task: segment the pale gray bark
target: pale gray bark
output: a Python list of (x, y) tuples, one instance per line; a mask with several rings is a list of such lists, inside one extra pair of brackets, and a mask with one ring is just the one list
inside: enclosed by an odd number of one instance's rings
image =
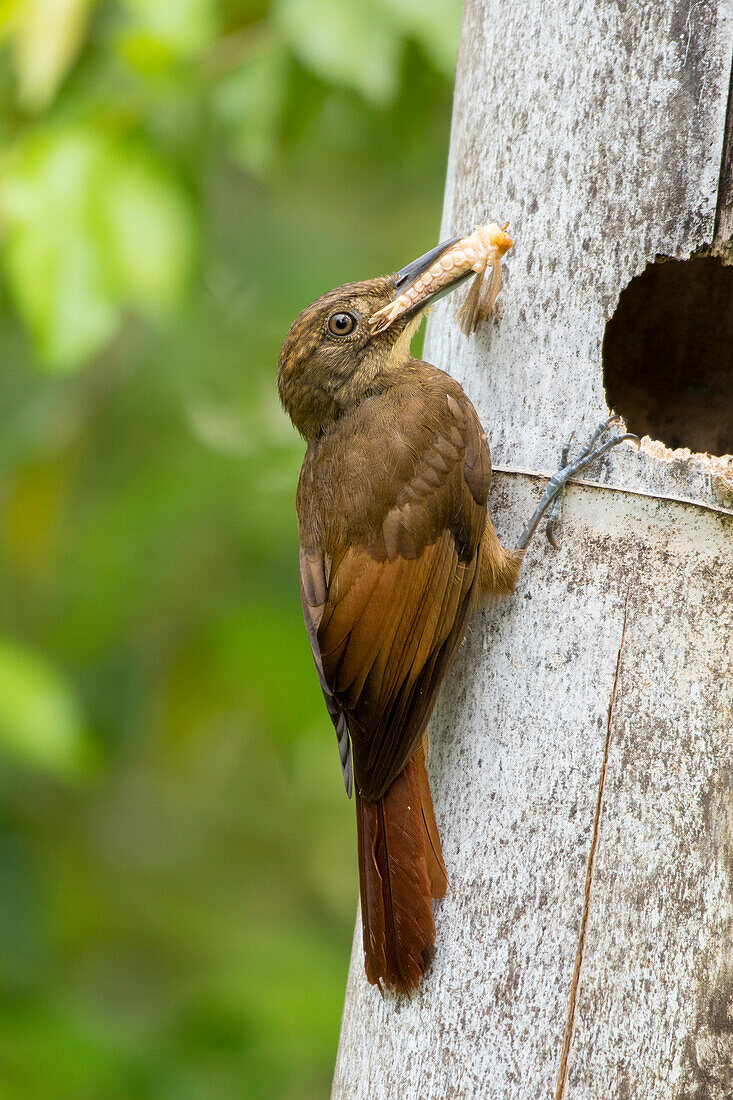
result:
[[(412, 1000), (380, 994), (364, 978), (360, 930), (357, 926), (333, 1092), (335, 1098), (546, 1100), (558, 1094), (577, 1100), (722, 1100), (733, 1095), (733, 495), (725, 464), (697, 455), (685, 462), (648, 442), (639, 456), (629, 446), (614, 451), (590, 484), (568, 490), (558, 553), (537, 537), (512, 600), (479, 616), (444, 688), (431, 728), (431, 779), (450, 880), (449, 895), (436, 905), (437, 957), (426, 980)], [(572, 428), (586, 435), (607, 412), (600, 367), (602, 334), (623, 287), (658, 254), (684, 258), (704, 247), (730, 252), (733, 205), (726, 120), (733, 36), (732, 3), (468, 2), (462, 31), (443, 229), (445, 237), (469, 231), (475, 222), (509, 219), (515, 240), (495, 318), (467, 342), (455, 324), (456, 301), (445, 300), (431, 319), (426, 357), (458, 377), (482, 415), (496, 465), (491, 514), (506, 545), (515, 542)], [(596, 815), (602, 772), (605, 780), (599, 820)]]

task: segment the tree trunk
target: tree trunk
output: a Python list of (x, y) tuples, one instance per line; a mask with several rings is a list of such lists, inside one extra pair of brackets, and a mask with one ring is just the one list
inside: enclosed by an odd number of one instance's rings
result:
[[(733, 461), (670, 451), (646, 439), (641, 453), (621, 446), (567, 493), (558, 552), (538, 536), (530, 548), (514, 598), (479, 615), (444, 687), (431, 727), (430, 773), (451, 887), (436, 909), (437, 958), (414, 998), (381, 995), (366, 983), (357, 926), (333, 1091), (335, 1098), (543, 1100), (723, 1100), (733, 1095)], [(457, 376), (483, 417), (495, 465), (491, 512), (505, 546), (514, 544), (573, 428), (585, 437), (608, 412), (604, 392), (615, 366), (601, 354), (604, 330), (626, 285), (660, 255), (684, 260), (701, 251), (730, 259), (733, 228), (730, 120), (726, 129), (733, 23), (731, 3), (555, 3), (466, 0), (442, 236), (468, 232), (475, 222), (509, 219), (515, 239), (496, 313), (469, 341), (458, 332), (455, 300), (444, 300), (431, 321), (425, 357)], [(649, 417), (663, 406), (684, 439), (686, 399), (670, 411), (666, 369), (648, 345), (633, 383), (646, 388)], [(680, 299), (663, 316), (680, 318), (692, 372), (701, 342), (732, 319), (724, 294), (707, 320)], [(733, 425), (730, 341), (713, 349), (727, 369), (709, 415)], [(623, 411), (632, 429), (641, 398), (636, 388)], [(718, 258), (714, 280), (733, 275)]]

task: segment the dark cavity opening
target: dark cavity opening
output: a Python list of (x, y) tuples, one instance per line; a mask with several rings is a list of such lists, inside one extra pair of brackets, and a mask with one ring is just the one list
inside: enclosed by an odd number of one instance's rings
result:
[(696, 257), (686, 261), (664, 260), (651, 264), (622, 291), (616, 311), (606, 326), (602, 353), (604, 384), (609, 408), (623, 416), (629, 430), (641, 436), (648, 435), (673, 449), (683, 447), (716, 455), (733, 453), (733, 268), (712, 257)]

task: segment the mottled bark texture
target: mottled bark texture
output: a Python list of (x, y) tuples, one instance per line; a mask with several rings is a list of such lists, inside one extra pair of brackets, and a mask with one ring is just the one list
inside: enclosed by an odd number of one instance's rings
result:
[[(546, 1100), (554, 1095), (580, 1100), (720, 1100), (733, 1095), (733, 494), (729, 462), (669, 452), (648, 441), (639, 455), (625, 446), (609, 454), (596, 474), (568, 491), (558, 552), (538, 538), (530, 549), (514, 598), (479, 615), (446, 683), (431, 726), (430, 773), (450, 885), (436, 909), (437, 959), (414, 998), (381, 995), (364, 978), (360, 933), (356, 936), (333, 1091), (335, 1098)], [(475, 222), (510, 219), (515, 244), (494, 318), (467, 341), (454, 320), (461, 301), (443, 301), (430, 322), (426, 358), (457, 376), (483, 416), (496, 468), (491, 513), (505, 546), (515, 542), (572, 428), (587, 434), (607, 412), (601, 362), (603, 332), (624, 287), (659, 255), (684, 259), (702, 250), (729, 257), (733, 227), (730, 122), (726, 125), (733, 36), (733, 7), (728, 3), (556, 3), (468, 0), (464, 15), (442, 236), (467, 232)]]

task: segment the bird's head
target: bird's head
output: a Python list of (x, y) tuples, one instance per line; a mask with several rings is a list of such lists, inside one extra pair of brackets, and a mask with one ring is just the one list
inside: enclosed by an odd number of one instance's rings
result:
[(321, 296), (299, 314), (286, 336), (279, 358), (278, 387), (281, 401), (297, 429), (308, 439), (317, 437), (333, 421), (366, 398), (390, 385), (391, 379), (410, 359), (410, 342), (426, 308), (492, 262), (488, 256), (493, 251), (499, 259), (512, 242), (505, 232), (493, 226), (479, 229), (468, 238), (457, 237), (443, 243), (392, 275), (344, 285)]

